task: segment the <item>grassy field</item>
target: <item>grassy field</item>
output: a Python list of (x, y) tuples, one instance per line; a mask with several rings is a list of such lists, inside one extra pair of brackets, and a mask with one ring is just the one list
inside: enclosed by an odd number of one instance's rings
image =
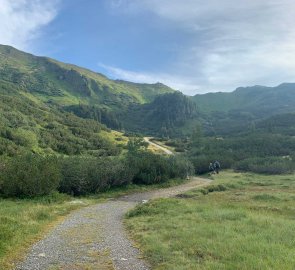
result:
[(129, 213), (126, 220), (126, 224), (131, 234), (139, 244), (144, 253), (155, 269), (183, 270), (202, 269), (285, 269), (295, 269), (295, 175), (267, 176), (244, 173), (236, 173), (228, 171), (214, 176), (214, 184), (204, 189), (196, 190), (183, 194), (176, 198), (156, 200), (138, 207)]
[(33, 199), (0, 199), (0, 270), (4, 270), (13, 269), (14, 262), (20, 260), (25, 255), (28, 248), (59, 222), (68, 214), (74, 210), (96, 203), (102, 202), (107, 199), (116, 197), (133, 192), (141, 192), (162, 187), (168, 187), (182, 183), (182, 180), (172, 180), (163, 184), (147, 186), (141, 185), (131, 185), (112, 189), (106, 192), (95, 195), (79, 198), (75, 198), (65, 195), (56, 193), (51, 195)]

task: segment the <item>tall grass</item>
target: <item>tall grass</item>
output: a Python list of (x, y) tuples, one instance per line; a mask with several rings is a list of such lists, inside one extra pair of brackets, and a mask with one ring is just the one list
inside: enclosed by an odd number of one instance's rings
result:
[[(295, 175), (273, 176), (266, 176), (251, 174), (242, 174), (230, 172), (224, 172), (220, 175), (214, 176), (216, 183), (211, 187), (201, 190), (197, 190), (189, 192), (180, 198), (163, 199), (139, 206), (128, 214), (126, 223), (131, 233), (139, 243), (145, 254), (152, 264), (154, 269), (182, 270), (187, 269), (288, 269), (295, 269), (295, 238), (293, 234), (295, 227), (294, 217), (295, 187)], [(224, 189), (216, 188), (223, 185)]]

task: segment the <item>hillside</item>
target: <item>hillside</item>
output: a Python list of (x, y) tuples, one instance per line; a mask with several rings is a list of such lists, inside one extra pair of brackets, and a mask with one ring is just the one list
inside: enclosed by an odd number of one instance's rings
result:
[(14, 89), (15, 95), (28, 96), (36, 102), (58, 110), (72, 113), (80, 118), (91, 119), (103, 124), (110, 128), (120, 130), (122, 129), (133, 132), (141, 132), (149, 134), (154, 133), (158, 135), (162, 134), (161, 129), (166, 134), (173, 134), (178, 133), (177, 129), (185, 124), (188, 119), (192, 119), (196, 114), (196, 109), (194, 104), (186, 97), (179, 93), (174, 95), (174, 90), (160, 83), (152, 84), (143, 84), (128, 82), (120, 80), (111, 80), (101, 74), (79, 67), (69, 64), (62, 63), (52, 59), (44, 57), (39, 57), (26, 53), (20, 51), (8, 46), (0, 46), (0, 85), (9, 84), (10, 89)]
[(258, 116), (262, 116), (270, 114), (293, 112), (295, 108), (295, 83), (284, 83), (276, 87), (255, 86), (251, 87), (241, 87), (230, 93), (225, 93), (221, 92), (217, 93), (210, 93), (202, 95), (196, 95), (192, 98), (201, 110), (207, 112), (211, 112), (218, 111), (227, 112), (235, 110), (240, 111), (250, 112)]
[(109, 79), (103, 75), (74, 65), (62, 63), (52, 59), (44, 57), (39, 57), (17, 50), (12, 47), (0, 45), (0, 73), (1, 79), (19, 85), (20, 88), (33, 94), (45, 101), (55, 102), (61, 105), (70, 105), (82, 103), (103, 105), (111, 107), (128, 105), (130, 103), (144, 103), (152, 101), (156, 95), (174, 91), (171, 88), (159, 83), (153, 85), (132, 83), (121, 81), (115, 81)]
[[(12, 112), (16, 118), (32, 117), (38, 123), (37, 115), (26, 115), (27, 105), (33, 108), (31, 112), (38, 111), (40, 106), (51, 113), (51, 121), (57, 117), (74, 117), (73, 115), (65, 112), (72, 112), (78, 116), (76, 121), (84, 123), (81, 118), (86, 118), (85, 124), (91, 122), (89, 119), (95, 120), (95, 126), (101, 127), (100, 123), (104, 124), (113, 129), (122, 129), (122, 124), (117, 117), (131, 105), (138, 105), (153, 101), (159, 94), (171, 93), (175, 91), (161, 83), (151, 84), (141, 84), (109, 79), (103, 75), (86, 69), (69, 64), (62, 63), (52, 59), (44, 57), (39, 57), (14, 49), (13, 47), (0, 45), (0, 78), (1, 112), (7, 107), (14, 108)], [(13, 118), (8, 120), (3, 112), (1, 124), (2, 123), (19, 121)], [(62, 128), (64, 133), (68, 128)], [(12, 104), (19, 104), (17, 107)]]
[(39, 57), (14, 49), (13, 47), (0, 45), (0, 79), (2, 83), (7, 82), (21, 94), (31, 94), (40, 101), (49, 104), (57, 105), (68, 111), (78, 111), (74, 106), (81, 105), (93, 107), (100, 112), (102, 116), (100, 120), (112, 128), (119, 128), (115, 114), (124, 110), (131, 104), (142, 104), (153, 101), (156, 96), (161, 94), (175, 92), (172, 89), (160, 83), (154, 84), (141, 84), (110, 80), (103, 75), (74, 65), (62, 63), (52, 59), (44, 57)]
[[(241, 87), (230, 93), (211, 93), (187, 97), (160, 83), (152, 84), (142, 84), (110, 79), (103, 75), (74, 65), (64, 63), (45, 57), (40, 57), (25, 53), (8, 46), (0, 45), (0, 84), (14, 91), (6, 91), (6, 95), (14, 95), (22, 102), (28, 99), (36, 105), (48, 107), (53, 114), (76, 115), (81, 122), (81, 118), (93, 121), (106, 125), (108, 128), (130, 132), (137, 132), (149, 135), (178, 137), (190, 135), (197, 125), (201, 123), (206, 135), (228, 135), (241, 133), (259, 127), (259, 123), (273, 116), (295, 112), (295, 84), (285, 83), (275, 87), (254, 86), (245, 88)], [(2, 89), (0, 95), (4, 94)]]
[(161, 136), (179, 136), (188, 135), (190, 132), (190, 128), (186, 128), (186, 125), (195, 122), (198, 116), (196, 105), (186, 96), (179, 92), (175, 92), (161, 95), (155, 98), (153, 102), (141, 105), (136, 105), (130, 106), (126, 112), (122, 117), (122, 121), (126, 129), (146, 134)]
[(122, 137), (115, 134), (109, 130), (103, 125), (93, 120), (83, 119), (54, 107), (43, 103), (29, 93), (20, 91), (14, 84), (6, 82), (0, 81), (0, 155), (6, 155), (13, 156), (24, 151), (29, 151), (41, 154), (90, 155), (99, 156), (112, 155), (116, 155), (121, 151), (119, 146), (114, 140), (116, 136)]
[(230, 134), (254, 129), (259, 122), (272, 116), (295, 112), (295, 83), (284, 83), (276, 87), (252, 86), (254, 87), (241, 87), (230, 93), (210, 93), (202, 95), (195, 95), (192, 99), (197, 105), (205, 120), (204, 125), (208, 133), (225, 134)]

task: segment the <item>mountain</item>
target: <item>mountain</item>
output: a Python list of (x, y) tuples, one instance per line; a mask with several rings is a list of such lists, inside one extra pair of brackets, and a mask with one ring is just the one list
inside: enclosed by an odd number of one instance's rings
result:
[(295, 83), (284, 83), (276, 87), (255, 86), (251, 87), (241, 87), (230, 93), (211, 93), (200, 95), (196, 95), (192, 98), (200, 109), (205, 112), (209, 112), (218, 111), (227, 112), (235, 110), (251, 112), (259, 116), (261, 115), (291, 112), (294, 111), (295, 105)]
[[(295, 112), (295, 84), (285, 83), (275, 87), (254, 86), (250, 87), (241, 87), (230, 93), (211, 93), (189, 97), (182, 94), (160, 83), (152, 84), (145, 84), (135, 83), (119, 80), (112, 80), (101, 74), (73, 65), (64, 63), (45, 57), (39, 57), (17, 50), (12, 47), (0, 45), (0, 79), (1, 111), (10, 106), (14, 107), (15, 119), (11, 116), (2, 119), (3, 123), (16, 121), (24, 112), (19, 109), (29, 104), (33, 108), (28, 111), (39, 111), (40, 107), (50, 112), (50, 119), (74, 117), (83, 126), (83, 120), (95, 123), (102, 129), (104, 124), (109, 128), (126, 132), (137, 132), (148, 135), (180, 137), (190, 135), (200, 123), (203, 127), (205, 134), (217, 136), (230, 135), (252, 130), (259, 126), (260, 122), (277, 115), (282, 115)], [(41, 125), (36, 121), (36, 125), (43, 129), (46, 121)], [(20, 103), (20, 107), (13, 105), (13, 100)], [(72, 127), (63, 127), (66, 131)], [(25, 129), (30, 130), (28, 124)]]
[(174, 90), (160, 83), (152, 84), (143, 84), (128, 82), (120, 80), (110, 80), (105, 76), (77, 66), (60, 62), (46, 57), (39, 57), (20, 51), (9, 46), (0, 45), (0, 83), (7, 83), (21, 95), (29, 95), (35, 99), (48, 105), (59, 107), (59, 109), (74, 113), (79, 117), (96, 120), (114, 129), (121, 129), (123, 125), (118, 117), (132, 105), (138, 105), (152, 102), (158, 95), (175, 92)]
[(200, 95), (196, 95), (192, 97), (205, 121), (206, 130), (212, 134), (230, 134), (252, 129), (259, 121), (263, 120), (276, 115), (295, 112), (295, 83), (284, 83), (275, 87), (256, 86), (250, 87), (241, 87), (230, 93), (224, 93), (220, 92), (216, 93), (211, 93)]
[(44, 103), (29, 93), (20, 91), (18, 87), (12, 83), (0, 80), (0, 156), (3, 155), (15, 156), (23, 151), (30, 151), (41, 154), (86, 155), (102, 156), (117, 155), (122, 149), (115, 139), (122, 136), (113, 132), (98, 122), (93, 120), (80, 118), (71, 113), (60, 110), (56, 107)]
[(141, 105), (131, 105), (122, 117), (126, 120), (124, 122), (126, 130), (130, 130), (145, 134), (160, 136), (181, 136), (190, 134), (191, 129), (185, 126), (192, 123), (198, 118), (198, 114), (196, 104), (180, 92), (162, 94), (155, 98), (153, 102)]
[(5, 154), (13, 156), (21, 151), (29, 150), (43, 154), (56, 154), (74, 155), (79, 154), (100, 156), (105, 155), (117, 155), (121, 150), (120, 141), (124, 140), (121, 135), (108, 129), (104, 124), (114, 128), (120, 128), (120, 124), (117, 119), (117, 115), (124, 111), (131, 104), (142, 104), (153, 101), (157, 95), (174, 92), (175, 91), (160, 83), (154, 84), (140, 84), (121, 81), (113, 81), (101, 74), (69, 64), (65, 64), (49, 58), (36, 56), (20, 51), (9, 46), (0, 46), (0, 155)]
[(103, 75), (74, 65), (62, 63), (58, 61), (45, 57), (39, 57), (14, 49), (13, 47), (0, 45), (0, 76), (1, 80), (7, 81), (18, 85), (20, 89), (35, 95), (44, 101), (57, 103), (61, 105), (86, 104), (92, 104), (115, 108), (122, 107), (134, 103), (144, 103), (152, 101), (157, 95), (175, 91), (170, 88), (160, 83), (154, 84), (141, 84), (110, 80)]

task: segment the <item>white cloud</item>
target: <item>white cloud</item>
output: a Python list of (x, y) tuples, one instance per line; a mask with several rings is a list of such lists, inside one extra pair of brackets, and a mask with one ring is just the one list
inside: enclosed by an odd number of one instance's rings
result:
[[(185, 49), (178, 51), (177, 60), (171, 69), (166, 72), (171, 80), (170, 86), (180, 78), (183, 85), (190, 85), (189, 89), (184, 88), (181, 90), (190, 90), (196, 88), (208, 91), (220, 90), (229, 91), (239, 86), (257, 84), (273, 85), (288, 81), (295, 81), (295, 2), (291, 0), (206, 0), (121, 0), (116, 7), (130, 16), (142, 12), (149, 12), (159, 19), (170, 23), (171, 27), (175, 27), (177, 33), (180, 29), (189, 36), (191, 41)], [(186, 79), (190, 83), (185, 83)]]
[(58, 0), (43, 1), (41, 0), (0, 0), (0, 43), (3, 44), (14, 46), (20, 49), (30, 49), (31, 42), (37, 38), (41, 33), (41, 29), (52, 21), (55, 17), (57, 13)]

